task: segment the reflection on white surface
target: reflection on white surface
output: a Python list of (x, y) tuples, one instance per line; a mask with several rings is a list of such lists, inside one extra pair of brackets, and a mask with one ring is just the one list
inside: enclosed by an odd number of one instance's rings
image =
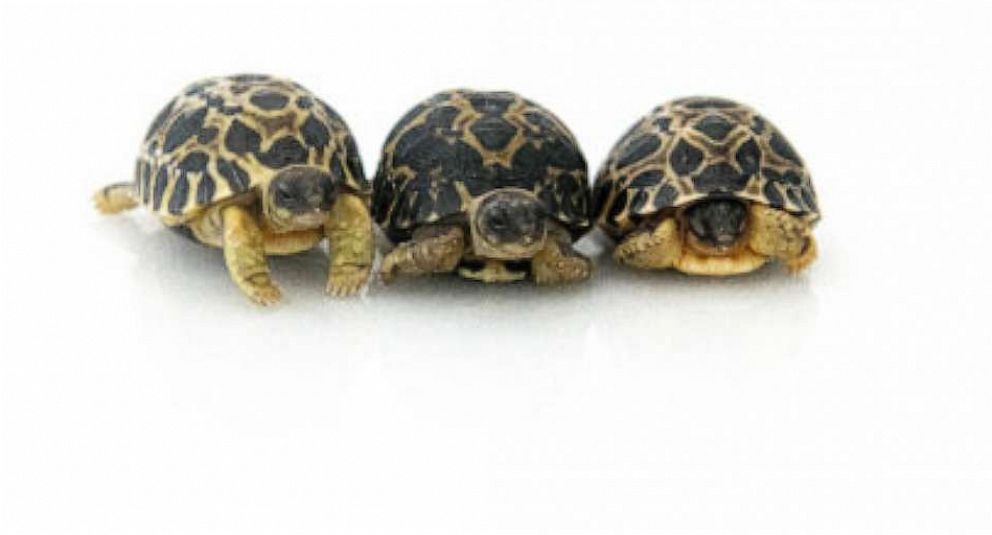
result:
[[(188, 309), (191, 315), (203, 315), (205, 338), (229, 328), (248, 339), (275, 337), (303, 328), (316, 337), (326, 337), (334, 351), (395, 356), (418, 353), (442, 358), (489, 354), (510, 359), (533, 357), (568, 359), (603, 353), (621, 361), (629, 359), (698, 357), (739, 359), (759, 366), (798, 354), (814, 323), (817, 303), (807, 276), (791, 277), (778, 265), (770, 265), (752, 274), (730, 278), (698, 278), (671, 272), (644, 272), (617, 266), (604, 250), (605, 239), (592, 234), (580, 243), (580, 249), (596, 258), (596, 276), (587, 284), (549, 288), (526, 282), (491, 286), (453, 276), (402, 278), (388, 287), (375, 279), (359, 298), (339, 300), (321, 293), (327, 269), (326, 251), (321, 248), (299, 256), (270, 258), (274, 278), (284, 291), (285, 301), (270, 311), (251, 306), (228, 279), (221, 251), (200, 245), (149, 222), (116, 218), (97, 222), (92, 230), (134, 256), (131, 286), (142, 294), (133, 298), (163, 312)], [(264, 332), (245, 332), (238, 324), (261, 322), (263, 317), (267, 327)], [(195, 327), (184, 343), (198, 344)], [(220, 325), (208, 318), (213, 314), (224, 318)]]

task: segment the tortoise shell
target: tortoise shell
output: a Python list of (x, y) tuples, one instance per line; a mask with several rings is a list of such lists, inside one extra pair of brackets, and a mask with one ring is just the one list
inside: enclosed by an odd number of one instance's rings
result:
[(486, 92), (460, 89), (440, 93), (415, 106), (394, 127), (386, 140), (374, 182), (373, 216), (393, 242), (407, 240), (416, 227), (466, 213), (473, 199), (498, 188), (521, 188), (533, 192), (544, 204), (548, 214), (568, 228), (576, 238), (591, 227), (589, 212), (591, 195), (586, 162), (573, 135), (557, 117), (541, 106), (510, 92)]
[(612, 236), (619, 237), (636, 228), (645, 217), (710, 197), (731, 197), (760, 203), (798, 215), (812, 222), (819, 220), (817, 200), (810, 176), (802, 160), (783, 135), (769, 122), (751, 108), (726, 99), (703, 97), (689, 97), (665, 103), (638, 121), (615, 145), (597, 176), (594, 187), (594, 211), (599, 226)]
[(342, 185), (358, 193), (370, 194), (356, 145), (345, 122), (332, 108), (295, 82), (263, 75), (246, 74), (205, 79), (191, 84), (165, 106), (153, 121), (142, 144), (135, 171), (136, 191), (141, 202), (157, 214), (168, 225), (179, 225), (195, 217), (208, 207), (248, 192), (286, 166), (300, 164), (315, 166), (327, 171)]

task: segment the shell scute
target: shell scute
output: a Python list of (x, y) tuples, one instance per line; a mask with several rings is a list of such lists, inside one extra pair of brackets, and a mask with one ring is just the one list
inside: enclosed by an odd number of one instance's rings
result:
[(370, 186), (365, 177), (358, 151), (347, 125), (332, 108), (295, 82), (266, 75), (244, 74), (201, 80), (187, 86), (156, 115), (145, 136), (136, 165), (135, 182), (139, 199), (170, 225), (179, 225), (197, 216), (207, 207), (248, 192), (286, 166), (297, 164), (310, 165), (326, 169), (345, 187), (362, 194), (370, 195)]
[(417, 226), (464, 213), (472, 199), (499, 188), (521, 188), (533, 192), (546, 206), (549, 213), (577, 235), (589, 228), (590, 198), (587, 165), (574, 137), (558, 118), (542, 107), (513, 93), (455, 90), (439, 93), (418, 104), (403, 116), (391, 131), (385, 143), (375, 179), (373, 215), (392, 240), (400, 241), (407, 238)]
[(769, 122), (750, 108), (727, 99), (711, 97), (688, 97), (661, 104), (632, 126), (616, 144), (598, 174), (593, 188), (596, 193), (593, 210), (598, 224), (608, 233), (616, 237), (632, 230), (644, 217), (713, 196), (734, 197), (760, 203), (804, 217), (813, 222), (819, 218), (819, 209), (809, 173), (798, 154), (785, 137)]

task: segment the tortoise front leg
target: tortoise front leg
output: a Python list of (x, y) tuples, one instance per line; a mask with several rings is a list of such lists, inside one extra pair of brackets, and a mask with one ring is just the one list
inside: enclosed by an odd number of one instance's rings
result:
[(654, 229), (644, 228), (635, 231), (626, 237), (613, 251), (613, 257), (617, 262), (642, 269), (652, 269), (659, 270), (673, 267), (682, 255), (682, 245), (676, 222), (672, 217), (666, 217)]
[(399, 274), (416, 275), (451, 272), (456, 268), (463, 254), (465, 245), (464, 232), (460, 226), (445, 226), (433, 225), (418, 229), (411, 240), (400, 244), (389, 253), (383, 260), (381, 275), (384, 282), (389, 283)]
[(250, 212), (245, 207), (232, 205), (222, 208), (221, 215), (223, 226), (223, 247), (226, 264), (231, 278), (252, 301), (262, 305), (270, 305), (280, 301), (281, 293), (271, 280), (264, 250), (264, 234)]
[(536, 284), (549, 285), (576, 282), (587, 279), (591, 275), (592, 269), (591, 261), (576, 251), (572, 245), (571, 237), (567, 231), (559, 227), (555, 226), (550, 232), (543, 249), (532, 258), (532, 273)]
[(749, 245), (750, 249), (762, 255), (782, 260), (790, 272), (797, 273), (808, 266), (817, 258), (817, 248), (809, 224), (800, 218), (782, 211), (754, 203), (751, 207)]
[(371, 217), (366, 199), (350, 193), (340, 193), (332, 208), (325, 229), (331, 255), (326, 292), (335, 296), (342, 297), (355, 294), (368, 280), (371, 270), (374, 254), (374, 241)]

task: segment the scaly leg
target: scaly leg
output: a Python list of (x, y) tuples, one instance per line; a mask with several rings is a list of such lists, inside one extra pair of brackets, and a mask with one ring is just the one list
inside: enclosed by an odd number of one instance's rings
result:
[(221, 209), (224, 240), (223, 244), (225, 260), (231, 278), (248, 297), (258, 304), (269, 305), (276, 303), (281, 297), (281, 293), (271, 280), (264, 250), (264, 234), (248, 209), (242, 206), (231, 205)]
[(92, 198), (95, 206), (98, 211), (103, 214), (114, 214), (134, 208), (138, 205), (138, 201), (135, 195), (133, 183), (118, 183), (106, 186), (95, 193)]
[(537, 284), (548, 285), (576, 282), (587, 279), (592, 273), (592, 262), (573, 249), (571, 237), (567, 231), (558, 227), (554, 227), (549, 234), (544, 248), (533, 257), (531, 266), (534, 279)]
[(757, 253), (782, 260), (790, 272), (797, 273), (812, 263), (817, 255), (817, 250), (810, 226), (807, 222), (791, 214), (762, 205), (755, 204), (751, 206), (749, 247)]
[(630, 234), (614, 249), (613, 256), (617, 262), (638, 268), (659, 270), (673, 267), (682, 254), (682, 245), (676, 222), (672, 217), (666, 217), (653, 230), (647, 229), (640, 229)]
[(324, 230), (328, 238), (331, 256), (326, 293), (340, 297), (352, 295), (359, 291), (369, 278), (374, 256), (374, 240), (371, 217), (367, 201), (363, 198), (353, 194), (341, 192), (331, 210)]
[(400, 244), (389, 253), (383, 260), (381, 275), (384, 282), (391, 282), (398, 274), (417, 275), (451, 272), (456, 268), (464, 251), (464, 232), (460, 226), (429, 226), (418, 229), (411, 240)]

